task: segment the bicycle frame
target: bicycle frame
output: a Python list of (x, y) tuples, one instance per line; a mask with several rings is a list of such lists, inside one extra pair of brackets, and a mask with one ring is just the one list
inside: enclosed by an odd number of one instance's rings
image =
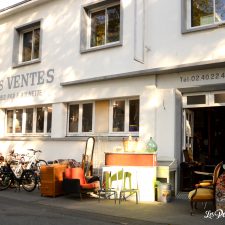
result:
[[(36, 185), (36, 181), (35, 184), (31, 190), (28, 190), (24, 188), (23, 181), (27, 179), (26, 174), (33, 174), (33, 171), (31, 170), (26, 170), (28, 169), (23, 170), (21, 174), (19, 175), (21, 176), (17, 176), (13, 170), (10, 164), (7, 164), (5, 167), (6, 169), (2, 171), (3, 174), (8, 175), (9, 179), (11, 180), (10, 184), (15, 184), (13, 185), (17, 184), (16, 188), (17, 187), (20, 191), (20, 187), (21, 183), (23, 187), (26, 191), (31, 191), (35, 189)], [(24, 177), (25, 175), (25, 179)]]

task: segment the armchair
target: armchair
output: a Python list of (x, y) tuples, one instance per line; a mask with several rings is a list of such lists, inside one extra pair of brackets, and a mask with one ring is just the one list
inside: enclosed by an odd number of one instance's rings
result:
[(87, 182), (84, 174), (84, 170), (81, 168), (66, 168), (63, 178), (63, 185), (62, 183), (63, 189), (65, 194), (77, 194), (82, 200), (82, 194), (84, 193), (93, 192), (97, 192), (98, 188), (99, 190), (100, 185), (99, 181), (90, 182), (90, 183)]
[[(223, 164), (223, 162), (218, 163), (215, 168), (213, 173), (213, 177), (212, 181), (206, 181), (200, 182), (200, 183), (195, 185), (195, 189), (189, 192), (188, 199), (189, 197), (191, 208), (191, 215), (193, 214), (193, 210), (194, 204), (196, 209), (197, 207), (197, 202), (206, 202), (206, 203), (211, 201), (212, 202), (215, 204), (215, 188), (216, 182), (218, 178), (220, 170)], [(206, 174), (209, 175), (211, 174)]]

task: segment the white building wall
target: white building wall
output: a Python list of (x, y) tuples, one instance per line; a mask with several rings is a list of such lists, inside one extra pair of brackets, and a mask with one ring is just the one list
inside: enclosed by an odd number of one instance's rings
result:
[(160, 160), (173, 161), (175, 157), (174, 156), (175, 142), (174, 144), (175, 136), (175, 104), (175, 95), (173, 89), (159, 89), (158, 92), (158, 105), (156, 111), (156, 128), (157, 126), (156, 133), (156, 140), (158, 144), (158, 159)]

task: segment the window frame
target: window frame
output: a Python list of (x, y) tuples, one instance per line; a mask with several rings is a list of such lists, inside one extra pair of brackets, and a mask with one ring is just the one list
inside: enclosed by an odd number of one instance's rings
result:
[[(222, 22), (215, 22), (211, 24), (202, 25), (193, 27), (191, 27), (191, 0), (182, 0), (181, 3), (181, 31), (183, 34), (197, 31), (201, 31), (211, 29), (219, 28), (225, 26), (225, 20)], [(214, 12), (215, 13), (215, 9)], [(213, 15), (215, 16), (215, 14)]]
[[(67, 126), (66, 130), (67, 136), (85, 136), (97, 134), (96, 135), (102, 134), (100, 135), (105, 136), (127, 136), (131, 134), (133, 135), (131, 136), (138, 136), (140, 131), (140, 99), (137, 95), (133, 97), (125, 98), (105, 99), (109, 101), (109, 108), (108, 114), (109, 112), (108, 121), (108, 132), (98, 133), (95, 129), (96, 125), (95, 123), (96, 119), (96, 115), (95, 113), (96, 111), (95, 104), (97, 100), (93, 101), (79, 102), (71, 102), (67, 104)], [(124, 125), (124, 131), (113, 131), (113, 102), (115, 101), (125, 101)], [(129, 104), (131, 100), (139, 100), (139, 123), (138, 127), (139, 127), (138, 131), (129, 131), (129, 127), (130, 123), (129, 118), (130, 114), (130, 106)], [(91, 103), (93, 108), (92, 109), (92, 131), (90, 132), (82, 132), (82, 124), (83, 108), (83, 104), (89, 104), (87, 103)], [(70, 106), (73, 105), (79, 105), (79, 110), (78, 127), (78, 131), (76, 132), (69, 132), (70, 123), (69, 115), (70, 117)]]
[[(119, 0), (114, 1), (110, 0), (103, 0), (98, 2), (93, 4), (93, 3), (87, 5), (83, 5), (81, 8), (81, 21), (80, 42), (80, 53), (83, 53), (93, 51), (110, 48), (113, 47), (121, 46), (122, 45), (123, 35), (122, 37), (123, 31), (123, 17), (122, 2)], [(91, 47), (91, 14), (102, 10), (107, 10), (107, 7), (108, 8), (119, 5), (120, 7), (120, 23), (119, 40), (114, 42), (106, 43), (106, 38), (105, 40), (105, 44), (103, 45), (95, 46)], [(106, 32), (107, 25), (105, 26), (105, 30)]]
[[(139, 130), (140, 128), (140, 99), (137, 97), (132, 97), (130, 98), (122, 98), (110, 99), (109, 119), (109, 134), (115, 136), (127, 135), (132, 134), (132, 136), (137, 136), (139, 135), (139, 131), (129, 131), (129, 127), (130, 123), (129, 119), (130, 113), (130, 106), (129, 104), (131, 100), (139, 100)], [(125, 101), (125, 105), (124, 120), (124, 131), (113, 131), (113, 103), (116, 101)]]
[[(28, 107), (24, 107), (10, 108), (5, 109), (5, 125), (6, 123), (5, 130), (5, 135), (8, 136), (50, 136), (51, 134), (52, 133), (47, 131), (47, 127), (48, 107), (53, 107), (50, 105), (40, 105), (42, 106), (38, 106), (32, 107), (33, 106)], [(36, 128), (37, 122), (36, 124), (37, 114), (37, 108), (44, 108), (44, 127), (43, 132), (37, 132), (37, 126)], [(29, 109), (33, 109), (33, 111), (32, 132), (26, 132), (27, 113), (26, 110)], [(21, 110), (22, 108), (22, 131), (20, 132), (16, 132), (16, 110)], [(8, 130), (8, 125), (7, 120), (8, 122), (7, 112), (9, 111), (13, 111), (12, 132), (9, 133)], [(51, 128), (52, 126), (52, 121), (51, 123)]]
[[(12, 63), (12, 67), (15, 68), (41, 62), (42, 50), (42, 45), (43, 33), (41, 25), (42, 19), (38, 20), (25, 24), (21, 26), (14, 28), (14, 33), (13, 48)], [(39, 34), (39, 57), (37, 58), (26, 61), (22, 61), (23, 55), (22, 57), (23, 51), (23, 34), (28, 32), (32, 30), (32, 40), (34, 35), (33, 34), (34, 30), (38, 28), (40, 29)], [(32, 41), (32, 51), (33, 49), (33, 40)]]
[[(67, 136), (87, 136), (94, 133), (95, 131), (95, 120), (94, 122), (95, 114), (95, 102), (93, 101), (89, 101), (85, 102), (73, 102), (68, 104), (67, 109), (67, 128), (66, 133), (67, 131)], [(83, 118), (83, 105), (85, 104), (92, 104), (92, 131), (89, 132), (85, 131), (83, 133), (83, 126), (82, 122)], [(70, 106), (72, 105), (77, 105), (79, 106), (78, 111), (78, 131), (76, 132), (70, 132), (69, 130), (70, 124), (69, 126), (70, 119), (69, 121), (70, 111)]]
[[(20, 35), (19, 52), (19, 62), (20, 64), (27, 63), (33, 63), (31, 62), (39, 60), (40, 56), (40, 40), (39, 43), (39, 57), (37, 58), (33, 58), (34, 52), (34, 31), (38, 29), (38, 27), (40, 31), (40, 26), (35, 26), (30, 28), (29, 28), (21, 31), (19, 35)], [(24, 48), (23, 44), (24, 38), (24, 34), (31, 32), (32, 30), (32, 44), (31, 55), (31, 59), (26, 61), (23, 61), (23, 54)]]

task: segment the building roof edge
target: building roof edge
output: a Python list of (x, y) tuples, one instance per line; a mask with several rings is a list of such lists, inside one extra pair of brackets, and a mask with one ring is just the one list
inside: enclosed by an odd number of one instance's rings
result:
[(24, 4), (33, 0), (24, 0), (20, 2), (14, 4), (1, 9), (0, 10), (0, 14), (3, 12), (7, 11), (11, 9)]
[(192, 63), (183, 64), (170, 67), (162, 67), (150, 69), (134, 71), (119, 74), (115, 74), (102, 76), (91, 78), (77, 80), (73, 81), (63, 82), (60, 83), (61, 86), (67, 86), (83, 84), (97, 82), (113, 80), (118, 79), (122, 79), (136, 77), (152, 75), (159, 75), (176, 73), (193, 71), (196, 70), (200, 70), (216, 68), (221, 68), (225, 67), (225, 59), (221, 59), (219, 60), (211, 60), (202, 62)]

